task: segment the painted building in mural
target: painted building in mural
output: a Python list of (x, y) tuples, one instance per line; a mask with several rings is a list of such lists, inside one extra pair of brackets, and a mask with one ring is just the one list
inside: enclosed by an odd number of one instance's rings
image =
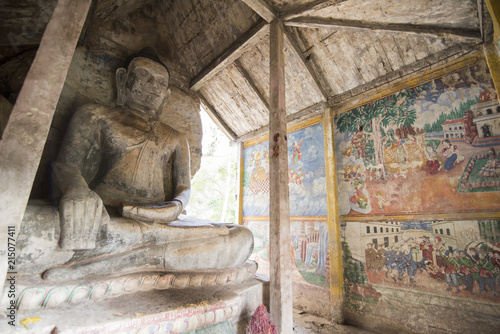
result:
[[(458, 76), (445, 75), (422, 85), (410, 88), (339, 114), (335, 118), (335, 137), (337, 157), (339, 204), (341, 215), (353, 216), (407, 213), (479, 211), (500, 209), (500, 202), (496, 196), (490, 196), (500, 190), (500, 176), (496, 172), (499, 166), (496, 154), (500, 147), (494, 138), (499, 124), (484, 125), (478, 107), (488, 100), (493, 87), (484, 59), (477, 58), (464, 62)], [(490, 129), (488, 145), (476, 145), (481, 139), (481, 124)]]
[(500, 106), (497, 94), (489, 91), (485, 91), (480, 96), (479, 102), (471, 107), (472, 113), (474, 117), (473, 121), (478, 130), (478, 137), (475, 139), (474, 146), (489, 146), (498, 145), (500, 142)]
[[(500, 127), (496, 122), (498, 101), (485, 63), (480, 57), (468, 63), (464, 62), (457, 75), (445, 74), (429, 82), (368, 103), (337, 115), (335, 119), (335, 136), (337, 155), (339, 206), (341, 210), (344, 272), (349, 312), (360, 316), (359, 309), (384, 319), (387, 315), (384, 310), (390, 309), (394, 318), (404, 316), (393, 310), (406, 309), (419, 313), (417, 304), (442, 307), (462, 313), (500, 315), (500, 220), (428, 220), (433, 214), (478, 215), (496, 212), (500, 207), (500, 160), (497, 153), (500, 148), (497, 138)], [(390, 215), (410, 218), (407, 220), (385, 222)], [(362, 223), (355, 221), (356, 217), (363, 217)]]
[[(370, 289), (380, 292), (403, 289), (416, 299), (421, 293), (439, 295), (443, 305), (453, 305), (452, 299), (460, 298), (462, 304), (454, 306), (461, 309), (466, 303), (469, 308), (480, 307), (487, 313), (500, 311), (500, 245), (498, 241), (500, 236), (500, 220), (488, 221), (459, 221), (437, 222), (400, 222), (403, 233), (400, 241), (389, 246), (381, 245), (375, 247), (369, 243), (364, 247), (364, 253), (359, 246), (363, 232), (358, 228), (362, 223), (349, 222), (343, 224), (345, 246), (349, 254), (349, 260), (344, 263), (351, 288), (350, 292), (360, 297), (365, 297), (358, 285), (370, 284)], [(366, 277), (362, 281), (356, 277)], [(351, 265), (358, 262), (357, 267)], [(352, 272), (356, 268), (357, 274)]]

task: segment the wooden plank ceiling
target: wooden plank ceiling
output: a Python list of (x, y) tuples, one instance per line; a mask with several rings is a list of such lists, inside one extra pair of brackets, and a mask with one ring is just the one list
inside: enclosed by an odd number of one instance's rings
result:
[(308, 0), (225, 0), (221, 1), (199, 0), (165, 2), (166, 23), (176, 46), (179, 59), (191, 77), (190, 89), (196, 91), (206, 109), (232, 139), (245, 140), (266, 131), (269, 108), (269, 35), (268, 22), (276, 18), (282, 19), (286, 33), (286, 86), (287, 112), (290, 119), (321, 111), (325, 107), (340, 99), (361, 93), (362, 89), (393, 80), (406, 73), (420, 70), (440, 60), (472, 50), (483, 42), (477, 0), (332, 0), (328, 1)]
[[(311, 116), (328, 106), (332, 106), (396, 80), (407, 74), (416, 73), (445, 59), (455, 58), (477, 48), (483, 43), (483, 21), (488, 22), (481, 0), (194, 0), (96, 0), (88, 20), (88, 33), (82, 35), (82, 44), (97, 50), (112, 51), (113, 56), (121, 58), (147, 45), (154, 46), (170, 67), (174, 84), (184, 89), (189, 88), (197, 94), (205, 108), (229, 137), (236, 140), (246, 140), (267, 130), (269, 106), (269, 22), (277, 18), (285, 25), (286, 69), (286, 104), (289, 120)], [(0, 5), (2, 15), (0, 51), (12, 47), (36, 45), (55, 5), (56, 0), (32, 0), (17, 1), (7, 0)]]

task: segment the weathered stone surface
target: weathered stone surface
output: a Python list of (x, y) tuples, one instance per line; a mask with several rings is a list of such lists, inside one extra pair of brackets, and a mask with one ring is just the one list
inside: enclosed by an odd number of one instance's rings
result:
[[(107, 278), (98, 278), (93, 280), (75, 281), (62, 284), (56, 284), (42, 280), (39, 276), (19, 276), (17, 282), (17, 293), (16, 306), (18, 310), (25, 310), (56, 307), (69, 304), (74, 305), (90, 300), (101, 300), (107, 298), (115, 298), (121, 295), (142, 291), (200, 287), (208, 286), (225, 285), (229, 288), (233, 285), (243, 283), (253, 278), (257, 268), (255, 262), (249, 261), (234, 269), (195, 271), (184, 273), (162, 273), (134, 274), (126, 276)], [(8, 301), (8, 293), (6, 289), (1, 300), (4, 306)]]
[[(87, 104), (78, 109), (72, 117), (57, 159), (53, 166), (54, 181), (62, 195), (57, 213), (51, 206), (38, 208), (43, 214), (27, 216), (23, 223), (24, 233), (19, 237), (26, 251), (19, 256), (18, 272), (33, 274), (42, 271), (44, 279), (61, 281), (93, 276), (136, 272), (225, 268), (238, 266), (248, 258), (253, 248), (253, 235), (246, 228), (233, 225), (221, 225), (180, 215), (188, 203), (190, 194), (190, 160), (187, 141), (183, 135), (160, 121), (160, 116), (170, 95), (168, 71), (150, 47), (126, 60), (125, 67), (116, 71), (117, 93), (116, 106), (97, 104)], [(186, 287), (190, 279), (179, 279), (176, 283)], [(175, 110), (187, 104), (182, 101), (171, 107)], [(38, 241), (31, 238), (39, 236), (44, 240)], [(224, 284), (227, 279), (222, 279), (217, 284)]]
[[(64, 304), (56, 308), (50, 308), (22, 309), (18, 310), (15, 326), (11, 326), (5, 321), (0, 322), (0, 332), (5, 333), (56, 333), (74, 334), (99, 333), (184, 333), (211, 326), (220, 326), (209, 328), (218, 333), (243, 332), (248, 319), (259, 305), (267, 302), (264, 298), (265, 284), (256, 280), (250, 280), (241, 284), (232, 284), (224, 286), (217, 286), (191, 287), (181, 290), (177, 289), (137, 291), (133, 294), (126, 294), (118, 297), (83, 301), (77, 304)], [(63, 289), (56, 292), (61, 296), (67, 292)], [(24, 326), (18, 324), (23, 319)]]
[[(184, 270), (208, 269), (219, 267), (233, 267), (245, 262), (253, 248), (253, 242), (247, 243), (248, 239), (254, 241), (251, 232), (245, 228), (232, 225), (214, 223), (181, 215), (178, 220), (170, 224), (144, 224), (123, 218), (113, 217), (107, 222), (101, 225), (96, 243), (96, 249), (85, 251), (62, 250), (58, 245), (60, 234), (59, 215), (55, 207), (47, 204), (28, 205), (17, 241), (18, 252), (16, 262), (17, 272), (22, 275), (39, 275), (52, 266), (58, 274), (51, 278), (60, 281), (76, 279), (80, 276), (96, 277), (99, 272), (113, 274), (121, 270), (125, 272)], [(156, 260), (148, 257), (147, 248), (153, 244), (161, 244), (159, 253), (155, 255)], [(82, 263), (88, 275), (74, 273), (70, 267), (81, 267)], [(125, 255), (122, 260), (112, 256), (113, 253)], [(100, 258), (105, 261), (94, 261), (87, 259)], [(223, 281), (219, 278), (218, 284), (224, 284), (228, 278)], [(66, 267), (53, 267), (65, 263)], [(110, 266), (117, 267), (112, 270)], [(141, 254), (145, 256), (141, 259)], [(172, 254), (167, 256), (162, 254)]]

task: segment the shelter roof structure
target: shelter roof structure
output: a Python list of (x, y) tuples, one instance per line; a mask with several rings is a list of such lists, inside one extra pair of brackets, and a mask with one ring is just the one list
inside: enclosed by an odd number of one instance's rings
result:
[[(491, 18), (480, 0), (414, 0), (410, 1), (380, 0), (178, 0), (170, 1), (102, 0), (94, 2), (80, 41), (89, 48), (110, 50), (118, 57), (138, 50), (147, 45), (154, 46), (173, 71), (173, 81), (195, 92), (210, 115), (231, 140), (245, 141), (267, 131), (269, 108), (269, 22), (278, 18), (285, 25), (286, 71), (286, 106), (289, 121), (314, 116), (328, 106), (337, 106), (408, 75), (415, 74), (445, 61), (449, 61), (477, 50), (492, 35)], [(4, 51), (13, 46), (37, 44), (56, 1), (25, 0), (20, 2), (8, 1), (1, 8), (6, 18), (2, 20), (0, 43)]]

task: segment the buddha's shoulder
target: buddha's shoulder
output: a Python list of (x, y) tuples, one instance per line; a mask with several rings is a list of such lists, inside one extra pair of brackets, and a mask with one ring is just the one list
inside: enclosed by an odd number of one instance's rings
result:
[(164, 123), (160, 123), (161, 132), (173, 139), (184, 140), (186, 139), (185, 135), (168, 125)]
[(124, 112), (116, 108), (98, 104), (90, 103), (92, 104), (86, 104), (82, 106), (77, 110), (75, 114), (82, 118), (87, 118), (95, 120), (104, 119), (111, 119), (117, 117)]

